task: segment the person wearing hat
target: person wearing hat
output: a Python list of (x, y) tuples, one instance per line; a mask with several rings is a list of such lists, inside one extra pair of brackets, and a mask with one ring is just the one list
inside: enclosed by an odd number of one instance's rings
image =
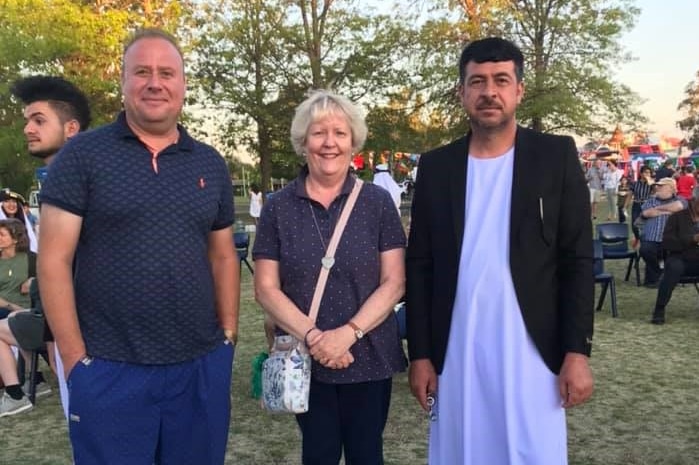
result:
[(0, 192), (0, 201), (2, 202), (0, 206), (0, 219), (15, 218), (19, 220), (25, 225), (29, 242), (29, 247), (32, 253), (36, 253), (38, 248), (38, 241), (30, 220), (24, 213), (23, 207), (26, 203), (26, 201), (22, 195), (8, 189), (6, 189)]
[(655, 184), (655, 194), (642, 205), (641, 215), (645, 220), (641, 236), (640, 256), (646, 264), (644, 286), (654, 288), (658, 286), (661, 272), (660, 263), (662, 256), (662, 245), (664, 229), (669, 215), (678, 212), (687, 208), (687, 200), (677, 197), (676, 183), (674, 179), (668, 177), (658, 180)]
[(692, 276), (699, 275), (699, 236), (697, 232), (699, 225), (699, 199), (696, 198), (689, 202), (688, 208), (669, 216), (663, 234), (662, 247), (666, 254), (664, 262), (664, 271), (660, 280), (655, 304), (650, 322), (657, 325), (665, 324), (665, 309), (671, 298), (673, 292), (681, 277), (687, 275)]

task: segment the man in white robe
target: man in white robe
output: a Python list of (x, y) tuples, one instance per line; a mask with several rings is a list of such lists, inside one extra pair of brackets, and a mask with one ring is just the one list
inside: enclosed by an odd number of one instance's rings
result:
[(387, 164), (380, 164), (376, 166), (373, 180), (373, 184), (380, 186), (389, 192), (394, 203), (400, 214), (401, 198), (402, 189), (390, 174)]
[(589, 193), (571, 138), (541, 134), (517, 126), (514, 113), (523, 96), (523, 57), (516, 45), (496, 37), (472, 42), (463, 51), (459, 66), (460, 76), (459, 97), (469, 117), (471, 132), (465, 137), (421, 156), (412, 209), (412, 222), (407, 253), (407, 311), (411, 388), (420, 405), (431, 412), (429, 456), (430, 465), (558, 465), (567, 463), (565, 409), (584, 403), (592, 394), (593, 381), (588, 362), (593, 330), (593, 275)]

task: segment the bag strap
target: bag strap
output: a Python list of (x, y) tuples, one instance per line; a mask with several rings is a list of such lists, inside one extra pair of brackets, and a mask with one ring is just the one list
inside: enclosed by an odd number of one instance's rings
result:
[[(350, 194), (335, 227), (327, 249), (324, 256), (334, 262), (334, 255), (347, 222), (362, 187), (363, 181), (357, 178)], [(311, 320), (315, 322), (319, 308), (320, 303), (325, 289), (330, 268), (322, 265), (321, 268), (308, 315)]]

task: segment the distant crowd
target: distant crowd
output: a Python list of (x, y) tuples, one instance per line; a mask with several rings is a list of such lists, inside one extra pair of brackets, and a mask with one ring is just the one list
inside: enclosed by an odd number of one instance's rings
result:
[(602, 195), (606, 196), (608, 209), (607, 220), (625, 223), (629, 217), (634, 237), (632, 245), (638, 252), (645, 265), (643, 285), (649, 288), (658, 288), (658, 294), (650, 321), (654, 324), (665, 324), (665, 310), (674, 289), (682, 277), (699, 275), (699, 211), (696, 204), (699, 198), (698, 174), (692, 163), (676, 168), (672, 160), (667, 160), (656, 170), (647, 165), (641, 165), (636, 174), (631, 170), (625, 174), (614, 160), (605, 161), (596, 160), (587, 168), (585, 173), (589, 188), (592, 218), (597, 220), (598, 204)]

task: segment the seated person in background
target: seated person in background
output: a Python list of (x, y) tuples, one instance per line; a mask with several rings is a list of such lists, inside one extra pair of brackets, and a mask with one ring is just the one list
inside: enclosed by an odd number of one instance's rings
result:
[(32, 405), (19, 383), (16, 362), (11, 346), (27, 347), (33, 349), (41, 345), (43, 337), (43, 317), (34, 315), (25, 309), (30, 306), (29, 287), (35, 273), (35, 256), (28, 251), (29, 243), (24, 224), (18, 219), (0, 219), (0, 306), (10, 313), (9, 317), (0, 321), (0, 377), (5, 385), (5, 392), (0, 399), (0, 417), (16, 414), (31, 409)]
[(646, 265), (644, 286), (654, 288), (658, 286), (661, 271), (660, 264), (662, 249), (663, 231), (669, 215), (685, 209), (687, 205), (687, 201), (676, 196), (676, 184), (673, 178), (663, 178), (655, 183), (655, 195), (646, 201), (642, 206), (641, 216), (645, 219), (641, 239), (640, 254)]
[(699, 276), (699, 199), (694, 198), (689, 204), (688, 209), (673, 214), (668, 218), (663, 235), (662, 246), (666, 253), (664, 264), (664, 272), (660, 280), (656, 302), (652, 315), (651, 324), (665, 324), (665, 308), (671, 298), (674, 289), (683, 275)]
[(10, 313), (31, 307), (31, 300), (29, 294), (29, 287), (36, 274), (36, 255), (29, 251), (29, 241), (24, 223), (17, 219), (1, 219), (0, 224), (0, 318), (6, 318)]
[[(44, 326), (45, 322), (43, 315), (37, 313), (30, 309), (14, 312), (7, 318), (0, 321), (0, 377), (5, 385), (5, 391), (0, 400), (0, 417), (8, 416), (31, 410), (33, 406), (26, 394), (29, 387), (29, 379), (22, 387), (19, 383), (16, 360), (11, 346), (19, 347), (27, 366), (31, 359), (25, 350), (35, 350), (43, 345)], [(51, 394), (51, 388), (40, 373), (37, 373), (36, 396)]]

